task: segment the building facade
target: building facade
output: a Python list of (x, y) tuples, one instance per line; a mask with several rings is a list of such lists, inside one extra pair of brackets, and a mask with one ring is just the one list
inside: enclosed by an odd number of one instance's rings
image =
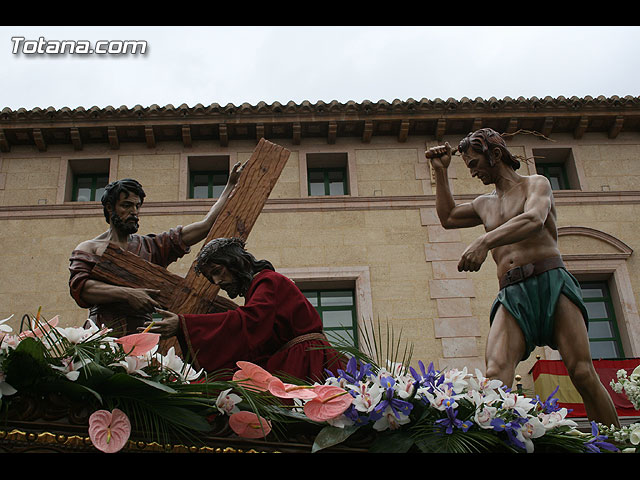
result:
[[(107, 230), (100, 202), (101, 189), (107, 182), (127, 177), (141, 181), (147, 195), (141, 211), (140, 233), (155, 233), (200, 219), (209, 209), (234, 162), (247, 160), (261, 137), (292, 151), (288, 161), (248, 239), (247, 247), (256, 257), (270, 260), (277, 270), (293, 279), (322, 314), (327, 331), (336, 329), (365, 349), (373, 329), (393, 337), (388, 343), (402, 355), (407, 344), (413, 348), (412, 358), (439, 367), (484, 368), (484, 349), (489, 326), (489, 311), (498, 289), (495, 266), (489, 257), (478, 273), (457, 272), (456, 264), (463, 250), (483, 229), (443, 230), (435, 213), (435, 185), (424, 149), (446, 141), (455, 146), (469, 131), (488, 126), (503, 134), (512, 153), (527, 159), (518, 171), (521, 175), (544, 174), (552, 181), (558, 214), (560, 248), (569, 270), (579, 279), (592, 317), (590, 325), (593, 358), (640, 358), (640, 271), (636, 251), (640, 245), (640, 98), (559, 98), (480, 99), (281, 104), (142, 107), (11, 110), (3, 109), (0, 118), (0, 319), (15, 314), (9, 323), (17, 332), (24, 314), (34, 315), (40, 305), (45, 319), (58, 315), (63, 326), (81, 326), (88, 313), (75, 304), (68, 291), (68, 258), (76, 245)], [(466, 201), (491, 190), (472, 178), (460, 156), (454, 156), (449, 174), (456, 202)], [(556, 360), (560, 356), (549, 348), (539, 348), (517, 369), (526, 387), (530, 382), (529, 370), (537, 357)], [(184, 276), (202, 245), (197, 245), (189, 254), (168, 268)]]

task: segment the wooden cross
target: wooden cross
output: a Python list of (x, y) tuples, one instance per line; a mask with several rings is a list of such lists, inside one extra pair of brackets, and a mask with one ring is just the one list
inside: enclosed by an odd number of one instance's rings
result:
[[(185, 277), (170, 273), (164, 268), (144, 260), (132, 253), (124, 251), (111, 243), (92, 270), (91, 278), (114, 285), (161, 290), (157, 298), (168, 311), (183, 314), (198, 314), (229, 310), (238, 307), (234, 302), (217, 297), (219, 287), (211, 283), (203, 276), (195, 275), (195, 260)], [(280, 175), (290, 155), (290, 151), (262, 138), (245, 166), (237, 183), (202, 245), (216, 238), (227, 237), (236, 237), (246, 240)]]

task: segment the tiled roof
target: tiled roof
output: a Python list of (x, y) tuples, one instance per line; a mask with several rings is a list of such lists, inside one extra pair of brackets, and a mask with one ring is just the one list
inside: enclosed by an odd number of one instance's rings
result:
[(154, 105), (144, 107), (140, 105), (115, 107), (109, 106), (102, 108), (95, 106), (89, 108), (79, 107), (73, 108), (65, 107), (58, 109), (51, 107), (13, 110), (7, 107), (0, 112), (0, 121), (77, 120), (119, 118), (144, 118), (216, 116), (333, 114), (354, 114), (358, 115), (403, 113), (422, 114), (450, 112), (454, 113), (513, 112), (525, 112), (540, 113), (546, 111), (569, 111), (574, 112), (585, 111), (618, 110), (623, 111), (640, 109), (640, 97), (628, 96), (568, 97), (559, 97), (529, 98), (519, 97), (515, 99), (508, 97), (500, 99), (493, 97), (488, 99), (478, 98), (447, 99), (395, 100), (391, 101), (381, 100), (374, 102), (367, 100), (358, 103), (354, 101), (340, 102), (335, 100), (330, 102), (318, 101), (314, 103), (304, 101), (298, 104), (292, 101), (283, 104), (277, 101), (270, 104), (260, 102), (254, 105), (247, 103), (222, 105), (215, 103), (205, 106), (201, 104), (190, 106), (183, 104), (176, 107), (170, 104), (164, 106)]

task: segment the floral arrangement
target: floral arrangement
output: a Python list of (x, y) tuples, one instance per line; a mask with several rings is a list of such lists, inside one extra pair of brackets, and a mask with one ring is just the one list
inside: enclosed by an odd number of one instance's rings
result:
[(528, 398), (507, 388), (498, 381), (485, 378), (478, 369), (472, 375), (465, 370), (451, 369), (441, 372), (418, 361), (418, 370), (391, 363), (384, 368), (351, 356), (344, 369), (328, 372), (324, 383), (309, 384), (293, 379), (280, 378), (249, 362), (237, 361), (238, 369), (226, 380), (198, 371), (178, 357), (171, 348), (164, 356), (157, 352), (159, 335), (146, 332), (113, 339), (107, 330), (89, 322), (87, 328), (60, 328), (57, 317), (45, 321), (38, 312), (27, 331), (16, 335), (0, 320), (0, 405), (8, 404), (16, 394), (54, 390), (83, 399), (84, 404), (90, 405), (89, 436), (96, 449), (110, 453), (123, 449), (133, 431), (164, 438), (178, 433), (196, 441), (209, 430), (211, 418), (227, 418), (229, 427), (239, 436), (246, 438), (272, 438), (293, 425), (308, 427), (315, 435), (313, 453), (340, 444), (359, 432), (373, 435), (370, 452), (468, 452), (489, 451), (524, 452), (545, 451), (588, 452), (617, 451), (618, 447), (608, 440), (611, 435), (617, 444), (632, 443), (640, 437), (640, 429), (624, 437), (620, 432), (601, 432), (594, 422), (591, 434), (579, 432), (552, 395), (544, 401), (539, 398)]

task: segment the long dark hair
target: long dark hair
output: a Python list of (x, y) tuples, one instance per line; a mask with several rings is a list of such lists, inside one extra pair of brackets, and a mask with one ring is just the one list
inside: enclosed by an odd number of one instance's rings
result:
[(115, 181), (107, 185), (102, 196), (101, 200), (103, 207), (103, 213), (107, 223), (110, 223), (110, 216), (107, 209), (107, 205), (111, 205), (112, 211), (115, 210), (115, 206), (120, 197), (120, 193), (126, 193), (126, 198), (131, 194), (138, 195), (142, 204), (146, 195), (140, 183), (134, 179), (126, 178), (124, 179)]
[(509, 165), (513, 170), (517, 170), (520, 166), (520, 162), (511, 154), (507, 148), (506, 143), (499, 133), (490, 128), (484, 128), (468, 134), (459, 144), (458, 149), (461, 153), (467, 152), (469, 148), (477, 152), (485, 155), (491, 166), (495, 166), (495, 159), (492, 152), (493, 148), (498, 147), (502, 152), (502, 161)]
[(262, 270), (267, 269), (274, 271), (276, 270), (269, 261), (256, 259), (251, 253), (245, 250), (245, 244), (243, 240), (234, 237), (232, 238), (220, 238), (212, 240), (204, 246), (198, 255), (194, 269), (197, 274), (202, 274), (202, 268), (208, 264), (215, 264), (225, 266), (242, 286), (242, 291), (246, 292), (255, 274)]

